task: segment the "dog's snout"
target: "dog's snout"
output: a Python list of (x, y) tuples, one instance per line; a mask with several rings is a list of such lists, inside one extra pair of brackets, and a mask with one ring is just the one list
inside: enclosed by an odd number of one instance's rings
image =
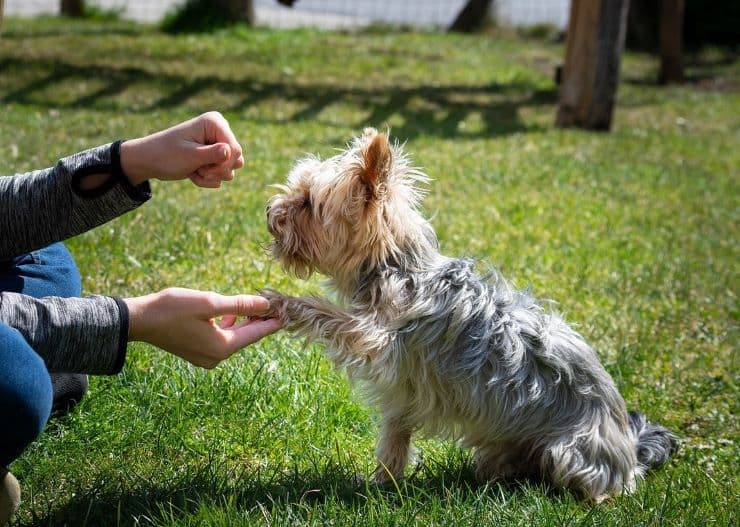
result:
[(266, 214), (268, 231), (275, 237), (278, 236), (284, 225), (286, 220), (284, 210), (280, 207), (271, 203), (266, 206)]

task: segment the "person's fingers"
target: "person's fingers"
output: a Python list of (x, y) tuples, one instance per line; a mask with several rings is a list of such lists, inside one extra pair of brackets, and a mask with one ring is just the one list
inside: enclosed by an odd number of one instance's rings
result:
[(213, 189), (220, 188), (221, 184), (221, 180), (207, 177), (198, 171), (190, 175), (189, 179), (196, 185), (203, 188), (209, 188)]
[(231, 348), (235, 350), (240, 349), (259, 340), (264, 337), (275, 332), (281, 328), (283, 324), (277, 319), (271, 318), (269, 319), (256, 319), (245, 325), (241, 325), (235, 329), (228, 330)]
[[(267, 320), (268, 318), (254, 317), (247, 317), (235, 323), (235, 324), (228, 328), (229, 329), (234, 331), (246, 326), (252, 324), (256, 323), (260, 321)], [(279, 322), (282, 327), (282, 322), (280, 319), (272, 317), (268, 317), (273, 318)]]
[(196, 157), (198, 166), (219, 165), (226, 164), (232, 157), (232, 148), (230, 145), (223, 142), (219, 142), (217, 143), (198, 146), (193, 150)]
[(232, 158), (235, 159), (242, 155), (242, 148), (240, 144), (224, 117), (219, 131), (222, 139), (229, 144), (232, 149)]
[(213, 111), (205, 114), (206, 121), (211, 127), (211, 133), (217, 142), (223, 142), (228, 143), (232, 150), (231, 155), (231, 159), (237, 160), (242, 154), (242, 149), (240, 144), (232, 130), (228, 122), (224, 116), (218, 112)]
[(233, 328), (235, 323), (237, 319), (237, 315), (224, 315), (219, 322), (218, 325), (221, 329)]
[(230, 165), (211, 165), (202, 167), (197, 171), (204, 177), (208, 179), (223, 181), (231, 181), (234, 177), (233, 171)]
[(231, 150), (230, 155), (230, 159), (234, 161), (239, 160), (237, 159), (242, 158), (243, 154), (242, 148), (238, 140), (234, 137), (233, 133), (230, 133), (230, 138), (229, 143)]

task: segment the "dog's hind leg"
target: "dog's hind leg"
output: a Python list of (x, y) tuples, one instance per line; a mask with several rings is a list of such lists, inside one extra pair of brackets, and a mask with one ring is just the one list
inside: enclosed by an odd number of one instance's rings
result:
[(543, 471), (556, 486), (573, 490), (593, 503), (598, 503), (622, 492), (629, 492), (634, 489), (637, 466), (634, 442), (629, 436), (618, 434), (616, 429), (605, 425), (599, 428), (601, 434), (589, 437), (571, 438), (564, 436), (559, 438), (544, 449), (541, 465)]
[(504, 441), (478, 446), (475, 450), (473, 457), (475, 465), (475, 475), (477, 480), (482, 483), (488, 481), (504, 480), (513, 478), (530, 472), (526, 466), (521, 454), (519, 447), (512, 443)]

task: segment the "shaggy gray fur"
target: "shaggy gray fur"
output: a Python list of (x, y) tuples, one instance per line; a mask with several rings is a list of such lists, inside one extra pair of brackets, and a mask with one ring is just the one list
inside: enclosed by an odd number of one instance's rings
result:
[(268, 209), (268, 227), (275, 239), (272, 250), (285, 266), (303, 277), (316, 269), (328, 275), (342, 303), (338, 306), (321, 297), (288, 297), (271, 290), (263, 292), (288, 330), (324, 344), (331, 359), (362, 387), (382, 413), (381, 430), (376, 453), (380, 464), (373, 478), (382, 483), (402, 477), (409, 455), (410, 438), (417, 432), (456, 438), (475, 450), (476, 473), (482, 480), (537, 473), (596, 502), (631, 489), (648, 468), (664, 462), (677, 446), (676, 437), (662, 427), (648, 424), (643, 417), (628, 417), (624, 401), (591, 347), (557, 313), (545, 308), (526, 292), (514, 290), (497, 272), (484, 279), (477, 275), (470, 261), (442, 256), (434, 231), (417, 207), (421, 196), (416, 185), (427, 177), (411, 167), (399, 147), (391, 147), (386, 137), (369, 128), (345, 152), (326, 161), (308, 157), (297, 164)]
[(637, 457), (638, 461), (645, 469), (656, 468), (661, 466), (667, 462), (670, 456), (678, 451), (679, 445), (677, 437), (667, 429), (659, 425), (649, 423), (645, 415), (639, 412), (631, 411), (629, 415), (631, 429), (637, 438)]

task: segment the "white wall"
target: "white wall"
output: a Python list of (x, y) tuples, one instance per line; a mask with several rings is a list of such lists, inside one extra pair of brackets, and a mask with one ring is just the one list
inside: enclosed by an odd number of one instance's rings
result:
[[(466, 0), (297, 0), (293, 8), (285, 8), (273, 0), (255, 0), (255, 9), (259, 23), (277, 27), (291, 27), (305, 25), (316, 25), (329, 28), (362, 26), (372, 22), (384, 22), (422, 27), (444, 27), (449, 25), (464, 4)], [(570, 0), (493, 0), (495, 14), (502, 23), (515, 26), (547, 23), (563, 29), (567, 23)], [(93, 4), (106, 9), (124, 8), (123, 17), (148, 22), (156, 22), (172, 7), (186, 0), (87, 0)], [(41, 14), (58, 14), (59, 0), (5, 0), (5, 15), (31, 16)]]
[(552, 25), (560, 29), (565, 29), (567, 25), (571, 0), (494, 0), (494, 13), (498, 21), (503, 25), (520, 26), (530, 26), (540, 24)]

